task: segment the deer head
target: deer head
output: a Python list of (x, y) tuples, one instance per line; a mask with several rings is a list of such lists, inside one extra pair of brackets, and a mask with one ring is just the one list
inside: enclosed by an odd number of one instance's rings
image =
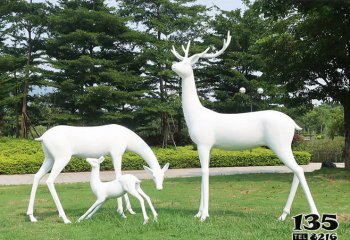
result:
[(223, 48), (215, 53), (210, 53), (212, 54), (206, 53), (209, 51), (210, 47), (209, 47), (204, 51), (201, 53), (195, 54), (189, 57), (190, 40), (188, 43), (186, 49), (182, 44), (182, 48), (183, 50), (185, 55), (181, 56), (176, 50), (174, 46), (172, 48), (172, 52), (176, 58), (180, 60), (180, 62), (174, 62), (172, 66), (172, 70), (177, 73), (180, 77), (185, 78), (192, 75), (193, 73), (192, 65), (196, 63), (200, 58), (214, 58), (222, 54), (226, 49), (230, 43), (231, 39), (231, 36), (229, 30), (227, 34), (227, 39), (224, 39)]
[(166, 171), (167, 171), (169, 167), (169, 163), (166, 163), (163, 168), (158, 170), (153, 170), (150, 168), (146, 166), (143, 166), (145, 170), (151, 173), (152, 174), (152, 178), (155, 184), (156, 184), (156, 188), (157, 190), (161, 190), (163, 189), (163, 185), (164, 175)]
[(86, 160), (92, 167), (93, 168), (99, 167), (100, 165), (105, 159), (102, 155), (101, 157), (97, 159), (98, 158), (86, 158)]

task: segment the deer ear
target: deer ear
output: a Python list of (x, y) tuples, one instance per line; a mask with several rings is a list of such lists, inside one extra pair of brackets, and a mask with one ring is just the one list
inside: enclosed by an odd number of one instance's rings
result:
[(197, 61), (198, 63), (198, 61), (201, 56), (200, 54), (196, 54), (192, 56), (188, 59), (190, 59), (190, 63), (193, 64), (195, 64)]
[(168, 170), (169, 166), (169, 163), (166, 163), (162, 169), (163, 173), (164, 173)]
[(193, 64), (195, 64), (199, 59), (200, 58), (204, 56), (210, 49), (210, 47), (208, 47), (204, 52), (197, 54), (194, 55), (189, 58), (190, 59), (190, 63)]
[(150, 168), (146, 166), (143, 166), (144, 169), (149, 172), (153, 174), (153, 170)]
[(101, 163), (106, 159), (102, 156), (98, 159), (99, 161), (99, 163)]

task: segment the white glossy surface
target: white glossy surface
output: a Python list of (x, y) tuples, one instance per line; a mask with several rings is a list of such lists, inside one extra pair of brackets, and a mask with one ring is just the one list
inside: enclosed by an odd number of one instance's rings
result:
[[(87, 162), (91, 165), (92, 169), (91, 173), (90, 184), (92, 191), (95, 195), (97, 199), (93, 205), (88, 209), (86, 213), (81, 216), (78, 220), (78, 222), (82, 221), (82, 220), (91, 218), (96, 211), (100, 208), (107, 199), (112, 198), (121, 197), (127, 193), (137, 198), (140, 202), (143, 214), (144, 219), (143, 224), (147, 223), (149, 219), (145, 209), (144, 198), (148, 202), (154, 217), (155, 222), (158, 216), (148, 195), (144, 193), (140, 186), (141, 181), (133, 175), (129, 174), (121, 175), (118, 180), (107, 182), (102, 182), (100, 179), (100, 165), (104, 160), (103, 156), (98, 159), (94, 158), (86, 158)], [(122, 217), (126, 217), (122, 212)]]
[[(248, 113), (234, 114), (221, 114), (213, 111), (202, 106), (198, 97), (194, 77), (192, 65), (196, 63), (200, 58), (211, 58), (216, 57), (223, 53), (230, 43), (231, 37), (228, 31), (227, 40), (224, 40), (223, 48), (215, 53), (208, 55), (209, 47), (203, 52), (189, 57), (189, 52), (190, 42), (183, 48), (185, 55), (181, 56), (173, 47), (172, 52), (180, 61), (173, 64), (172, 68), (182, 79), (182, 103), (184, 115), (191, 139), (197, 144), (198, 152), (201, 164), (202, 174), (201, 199), (198, 213), (195, 215), (203, 221), (209, 216), (209, 165), (211, 148), (216, 147), (231, 150), (239, 150), (251, 148), (259, 146), (267, 146), (272, 149), (284, 164), (294, 172), (294, 178), (289, 197), (280, 220), (284, 220), (290, 209), (297, 187), (300, 181), (312, 213), (318, 213), (318, 212), (306, 181), (303, 170), (296, 162), (291, 149), (291, 145), (295, 130), (302, 130), (290, 117), (280, 112), (274, 111), (264, 111)], [(246, 89), (240, 88), (241, 93)]]
[[(152, 171), (152, 176), (158, 190), (163, 189), (164, 174), (170, 164), (166, 164), (162, 170), (157, 160), (150, 147), (135, 133), (122, 126), (113, 124), (104, 126), (88, 127), (56, 126), (47, 131), (37, 140), (42, 142), (42, 147), (45, 155), (45, 159), (40, 169), (35, 175), (30, 198), (27, 214), (32, 222), (37, 222), (33, 214), (35, 197), (39, 181), (43, 176), (51, 170), (51, 172), (46, 182), (56, 205), (60, 216), (65, 223), (70, 223), (64, 211), (54, 186), (54, 181), (64, 168), (69, 162), (72, 156), (89, 157), (97, 157), (108, 154), (112, 157), (117, 180), (121, 175), (122, 154), (127, 150), (131, 151), (141, 156), (147, 163)], [(121, 215), (123, 212), (122, 199), (118, 197), (118, 211)], [(126, 206), (130, 213), (134, 215), (126, 194)]]

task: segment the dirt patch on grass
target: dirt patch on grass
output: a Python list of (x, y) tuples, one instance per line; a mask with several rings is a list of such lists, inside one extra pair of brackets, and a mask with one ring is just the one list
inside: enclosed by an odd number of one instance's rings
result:
[(25, 204), (27, 204), (28, 200), (27, 199), (23, 200), (25, 199), (21, 200), (18, 200), (10, 201), (9, 200), (8, 205), (15, 206), (21, 206)]
[[(10, 201), (9, 200), (8, 205), (15, 206), (27, 206), (27, 205), (29, 201), (29, 199), (24, 199), (20, 200), (16, 200)], [(35, 203), (38, 204), (44, 204), (49, 202), (53, 202), (52, 201), (51, 199), (37, 199), (39, 198), (35, 199)]]
[(338, 214), (337, 218), (338, 220), (339, 221), (346, 222), (350, 222), (350, 214)]

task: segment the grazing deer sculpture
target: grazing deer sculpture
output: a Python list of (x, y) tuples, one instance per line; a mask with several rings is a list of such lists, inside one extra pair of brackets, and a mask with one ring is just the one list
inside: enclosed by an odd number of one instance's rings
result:
[(249, 113), (233, 114), (221, 114), (213, 111), (202, 106), (197, 93), (192, 65), (196, 63), (200, 58), (214, 58), (222, 54), (229, 45), (231, 38), (229, 31), (226, 39), (224, 42), (222, 49), (212, 54), (207, 53), (210, 48), (207, 48), (204, 52), (189, 56), (190, 40), (188, 43), (186, 49), (183, 45), (184, 56), (180, 55), (173, 46), (172, 52), (180, 62), (174, 62), (171, 69), (182, 78), (182, 104), (185, 120), (188, 127), (190, 136), (193, 142), (197, 144), (197, 147), (201, 165), (202, 177), (201, 196), (199, 212), (194, 216), (200, 218), (202, 222), (208, 217), (209, 199), (209, 172), (210, 152), (213, 147), (230, 150), (239, 150), (248, 149), (260, 146), (266, 146), (270, 148), (288, 168), (292, 170), (294, 174), (293, 182), (287, 202), (279, 219), (283, 221), (289, 213), (299, 182), (300, 182), (305, 194), (312, 213), (318, 214), (318, 212), (306, 181), (303, 170), (296, 162), (292, 152), (291, 145), (295, 130), (302, 130), (289, 116), (277, 111), (262, 111)]
[(93, 158), (87, 158), (86, 161), (90, 164), (92, 168), (90, 181), (90, 185), (93, 192), (97, 198), (95, 202), (78, 220), (78, 222), (82, 221), (82, 220), (91, 218), (96, 211), (102, 206), (107, 199), (115, 197), (121, 197), (127, 193), (137, 198), (140, 202), (143, 215), (144, 219), (143, 224), (147, 223), (149, 218), (145, 209), (144, 198), (150, 207), (154, 217), (154, 221), (157, 221), (158, 214), (154, 208), (150, 198), (143, 191), (140, 186), (141, 181), (133, 175), (127, 174), (120, 176), (118, 180), (107, 182), (102, 182), (100, 179), (100, 164), (104, 161), (104, 157), (100, 157), (99, 159)]
[[(71, 223), (64, 211), (55, 189), (54, 182), (57, 177), (69, 162), (72, 156), (85, 157), (98, 157), (109, 154), (112, 158), (114, 168), (115, 168), (116, 177), (117, 181), (121, 175), (122, 154), (127, 150), (134, 152), (143, 158), (150, 167), (143, 166), (145, 169), (151, 172), (157, 189), (162, 191), (163, 185), (164, 175), (170, 165), (168, 163), (161, 169), (156, 157), (149, 146), (134, 132), (120, 125), (112, 124), (103, 126), (87, 127), (57, 126), (52, 128), (47, 131), (37, 140), (42, 142), (42, 146), (45, 156), (44, 162), (39, 170), (34, 177), (27, 214), (32, 222), (38, 221), (33, 214), (35, 196), (40, 179), (51, 170), (51, 172), (46, 182), (58, 210), (59, 216), (63, 219), (64, 223)], [(126, 217), (123, 212), (121, 198), (118, 198), (118, 211), (122, 217)], [(125, 195), (127, 202), (127, 208), (130, 212), (130, 204), (126, 195)]]

